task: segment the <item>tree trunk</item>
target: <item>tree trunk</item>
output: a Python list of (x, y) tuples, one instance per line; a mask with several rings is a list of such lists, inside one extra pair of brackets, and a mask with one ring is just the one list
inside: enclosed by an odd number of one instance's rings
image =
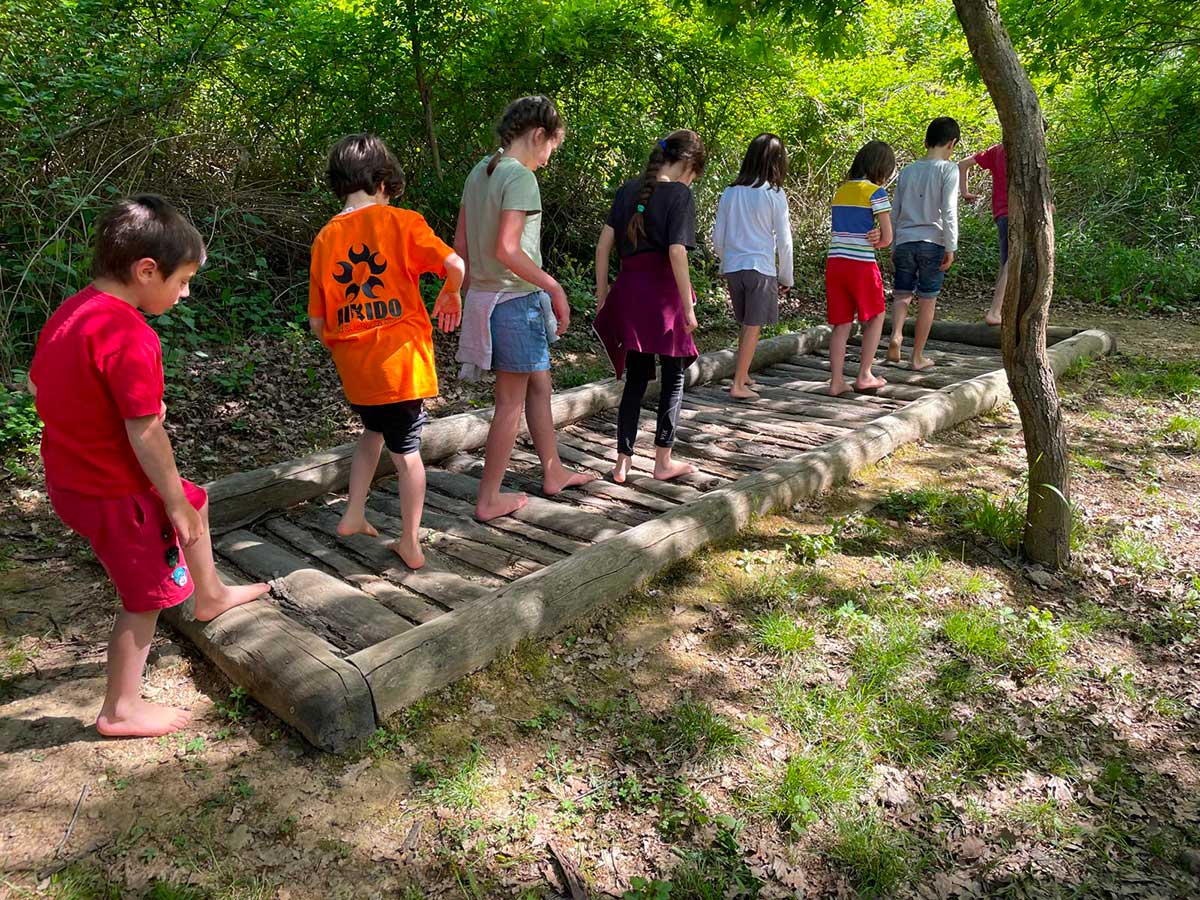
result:
[(1041, 109), (1035, 92), (999, 16), (996, 0), (953, 0), (973, 56), (1000, 118), (1007, 161), (1009, 200), (1009, 273), (1003, 304), (1001, 345), (1012, 394), (1020, 413), (1027, 449), (1029, 488), (1023, 549), (1027, 557), (1050, 568), (1059, 568), (1069, 560), (1071, 515), (1066, 438), (1055, 381), (1047, 356), (1046, 331), (1053, 287), (1054, 249), (1052, 199)]
[(415, 0), (407, 0), (410, 39), (415, 80), (423, 111), (424, 123), (433, 162), (436, 177), (439, 183), (443, 180), (443, 176), (439, 150), (434, 123), (432, 104), (432, 92), (425, 75), (422, 51), (422, 44)]

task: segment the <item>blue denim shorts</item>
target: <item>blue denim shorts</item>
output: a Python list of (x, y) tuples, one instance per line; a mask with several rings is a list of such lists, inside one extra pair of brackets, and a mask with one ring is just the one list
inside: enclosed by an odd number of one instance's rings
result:
[(550, 354), (542, 303), (543, 292), (538, 291), (498, 303), (493, 310), (490, 322), (492, 342), (492, 370), (517, 373), (548, 371), (550, 367)]
[(929, 241), (910, 241), (895, 246), (894, 261), (894, 290), (896, 294), (911, 295), (915, 292), (919, 299), (932, 299), (937, 297), (942, 287), (945, 274), (940, 268), (944, 255), (944, 247)]

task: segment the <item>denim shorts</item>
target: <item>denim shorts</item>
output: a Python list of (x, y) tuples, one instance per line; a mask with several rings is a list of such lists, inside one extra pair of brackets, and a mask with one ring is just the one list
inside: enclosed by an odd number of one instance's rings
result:
[(937, 297), (942, 287), (945, 274), (940, 268), (944, 255), (944, 249), (941, 245), (928, 241), (911, 241), (896, 245), (894, 255), (894, 293), (904, 295), (911, 295), (915, 292), (919, 299), (933, 299)]
[(496, 371), (519, 373), (548, 371), (550, 367), (550, 355), (542, 303), (543, 292), (538, 291), (498, 303), (493, 310), (490, 321), (492, 342), (492, 368)]
[(1008, 242), (1008, 215), (996, 217), (996, 223), (998, 231), (1000, 262), (1002, 266), (1007, 262), (1009, 249)]

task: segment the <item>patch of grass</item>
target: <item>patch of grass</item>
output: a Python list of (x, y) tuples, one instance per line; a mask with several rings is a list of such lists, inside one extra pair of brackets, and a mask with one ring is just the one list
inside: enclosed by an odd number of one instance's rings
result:
[(951, 589), (956, 597), (964, 599), (977, 598), (1000, 590), (1000, 584), (992, 577), (975, 569), (951, 568), (948, 573), (947, 580)]
[(951, 753), (947, 756), (945, 769), (960, 778), (977, 781), (993, 777), (1011, 775), (1022, 770), (1028, 763), (1030, 756), (1029, 744), (1006, 723), (972, 723), (964, 728)]
[(612, 371), (607, 361), (595, 360), (584, 360), (554, 366), (554, 387), (559, 390), (567, 389), (602, 380), (612, 377)]
[(1123, 567), (1132, 569), (1142, 574), (1148, 574), (1161, 571), (1167, 568), (1167, 558), (1156, 544), (1135, 529), (1127, 527), (1112, 540), (1110, 546), (1114, 562)]
[(978, 658), (994, 665), (1001, 665), (1008, 656), (1009, 642), (1001, 619), (987, 611), (976, 608), (952, 611), (942, 620), (942, 629), (951, 646), (964, 655)]
[(1070, 630), (1064, 622), (1055, 620), (1050, 611), (1029, 607), (1022, 616), (1007, 606), (996, 610), (980, 607), (973, 607), (950, 613), (942, 622), (943, 634), (954, 649), (968, 660), (983, 664), (986, 669), (1027, 677), (1036, 676), (1056, 676), (1062, 673), (1062, 661), (1070, 642)]
[(480, 744), (474, 743), (466, 757), (444, 774), (432, 773), (432, 783), (426, 791), (426, 797), (435, 804), (458, 810), (476, 809), (480, 802), (484, 788), (484, 780), (483, 767), (486, 760)]
[(123, 893), (120, 887), (99, 873), (91, 871), (78, 864), (73, 864), (51, 877), (47, 893), (55, 900), (121, 900)]
[(1163, 436), (1191, 451), (1200, 450), (1200, 417), (1189, 415), (1175, 415), (1168, 422), (1162, 432)]
[(1051, 798), (1043, 800), (1028, 800), (1017, 803), (1007, 812), (1010, 821), (1034, 830), (1042, 840), (1055, 840), (1079, 836), (1083, 831), (1076, 822), (1072, 821), (1072, 810), (1070, 806), (1064, 806)]
[(892, 568), (894, 583), (899, 587), (915, 591), (925, 587), (929, 581), (943, 570), (943, 561), (938, 554), (932, 551), (920, 551), (909, 555), (896, 561)]
[(943, 755), (949, 751), (956, 734), (952, 717), (947, 706), (929, 703), (919, 696), (898, 695), (878, 704), (875, 722), (881, 753), (896, 764), (911, 765), (929, 758)]
[(783, 532), (786, 539), (786, 547), (789, 559), (800, 565), (810, 565), (838, 550), (838, 542), (834, 534), (811, 534), (795, 531)]
[(838, 549), (843, 552), (856, 553), (872, 551), (888, 538), (888, 529), (876, 519), (861, 512), (857, 511), (832, 521), (830, 535), (836, 542)]
[(796, 598), (795, 589), (786, 577), (774, 573), (756, 577), (739, 573), (724, 583), (723, 590), (726, 601), (732, 604), (752, 608), (760, 608), (766, 606), (784, 605)]
[(871, 740), (871, 723), (875, 706), (867, 694), (852, 687), (844, 689), (828, 683), (806, 686), (794, 679), (782, 678), (774, 683), (771, 690), (772, 705), (779, 718), (805, 740), (812, 743), (846, 743), (865, 748)]
[(792, 614), (782, 609), (774, 609), (760, 616), (754, 623), (755, 642), (760, 648), (782, 655), (794, 654), (811, 648), (815, 641), (815, 632), (813, 628), (800, 621)]
[(869, 768), (866, 760), (857, 748), (843, 745), (825, 748), (814, 748), (792, 755), (778, 775), (759, 790), (751, 799), (750, 808), (760, 814), (773, 818), (783, 830), (796, 834), (802, 832), (821, 817), (837, 810), (857, 798), (868, 782)]
[(1080, 451), (1076, 451), (1071, 454), (1073, 459), (1078, 465), (1093, 471), (1103, 471), (1106, 467), (1106, 463), (1100, 458), (1089, 455)]
[(634, 721), (621, 737), (619, 747), (624, 754), (643, 753), (658, 765), (675, 765), (692, 760), (716, 761), (729, 756), (747, 744), (747, 738), (736, 723), (726, 717), (715, 713), (706, 703), (685, 699), (660, 716), (644, 716)]
[(880, 507), (888, 515), (900, 521), (922, 520), (936, 526), (945, 524), (955, 500), (955, 494), (940, 488), (918, 488), (906, 490), (893, 490), (888, 492), (880, 502)]
[(859, 898), (875, 898), (889, 895), (908, 878), (915, 867), (901, 831), (883, 821), (876, 812), (862, 816), (841, 818), (835, 824), (833, 838), (827, 849), (828, 856), (846, 872), (856, 891)]
[(921, 650), (922, 634), (920, 624), (916, 618), (906, 614), (896, 614), (878, 620), (855, 640), (855, 645), (850, 661), (854, 682), (867, 692), (881, 692), (893, 687), (900, 676), (912, 666)]
[(1025, 524), (1026, 501), (1022, 491), (1005, 498), (999, 498), (985, 491), (977, 490), (965, 495), (957, 516), (958, 523), (967, 532), (979, 535), (1011, 551), (1015, 551), (1020, 544)]
[(1128, 358), (1125, 365), (1111, 374), (1110, 381), (1119, 392), (1134, 396), (1154, 396), (1187, 400), (1200, 393), (1200, 363), (1195, 360), (1169, 361), (1137, 356)]

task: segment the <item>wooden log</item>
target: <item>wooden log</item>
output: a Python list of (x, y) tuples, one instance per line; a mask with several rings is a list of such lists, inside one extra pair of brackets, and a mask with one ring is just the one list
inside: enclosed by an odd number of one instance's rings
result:
[(300, 551), (333, 569), (339, 576), (378, 600), (394, 612), (416, 623), (426, 622), (442, 614), (444, 610), (426, 603), (420, 596), (383, 580), (372, 571), (356, 561), (325, 545), (307, 530), (281, 517), (274, 517), (263, 522), (261, 526)]
[[(615, 465), (616, 447), (593, 443), (575, 433), (576, 425), (559, 434), (559, 452), (563, 459), (599, 473), (604, 477), (610, 475)], [(651, 475), (654, 466), (636, 462), (641, 458), (635, 455), (632, 469), (624, 484), (638, 491), (644, 491), (677, 503), (695, 500), (701, 492), (684, 484), (655, 480)]]
[[(552, 502), (536, 496), (529, 496), (527, 504), (509, 517), (535, 526), (580, 540), (590, 542), (604, 541), (619, 534), (625, 529), (597, 516), (569, 506)], [(427, 482), (441, 493), (473, 504), (477, 496), (479, 482), (477, 478), (460, 473), (435, 469), (427, 471)]]
[[(517, 535), (533, 544), (545, 546), (566, 555), (588, 546), (588, 542), (583, 541), (552, 531), (546, 530), (511, 516), (503, 516), (486, 524), (499, 531)], [(473, 522), (474, 504), (433, 491), (427, 490), (425, 505)]]
[[(967, 344), (996, 349), (1000, 349), (1000, 329), (981, 322), (968, 323), (934, 320), (930, 334), (931, 338), (951, 343)], [(1080, 333), (1080, 329), (1058, 326), (1047, 326), (1047, 345), (1053, 345)], [(905, 336), (911, 337), (915, 330), (915, 316), (908, 316), (903, 331)], [(890, 335), (892, 327), (891, 317), (887, 316), (884, 321), (883, 332), (885, 336)]]
[(338, 535), (335, 529), (340, 515), (328, 509), (307, 509), (302, 516), (302, 522), (333, 538), (367, 562), (383, 577), (392, 582), (409, 589), (444, 608), (451, 609), (483, 596), (503, 582), (499, 579), (480, 573), (470, 580), (454, 568), (446, 556), (431, 548), (425, 552), (426, 564), (422, 569), (414, 571), (406, 567), (390, 547), (388, 539), (360, 534), (349, 536)]
[[(552, 633), (601, 604), (613, 600), (672, 563), (710, 543), (731, 537), (751, 519), (830, 487), (863, 466), (877, 461), (899, 446), (954, 425), (1008, 400), (1009, 394), (1004, 372), (995, 372), (946, 388), (826, 445), (748, 477), (585, 550), (497, 591), (494, 595), (378, 645), (358, 652), (351, 657), (369, 682), (381, 715), (392, 713), (428, 693), (483, 666), (530, 635)], [(1114, 345), (1107, 333), (1088, 331), (1056, 345), (1049, 353), (1058, 373), (1080, 356), (1105, 353)]]
[[(747, 402), (739, 407), (747, 410), (754, 409), (766, 416), (767, 412), (773, 421), (784, 423), (794, 423), (798, 426), (812, 424), (852, 431), (859, 422), (848, 420), (842, 417), (816, 411), (812, 407), (802, 403), (789, 403), (763, 398), (752, 403)], [(705, 409), (717, 415), (725, 414), (728, 410), (728, 401), (695, 393), (685, 398), (684, 408)], [(880, 410), (875, 416), (887, 415), (886, 411)], [(859, 421), (870, 421), (869, 417)]]
[(274, 592), (280, 597), (280, 605), (319, 634), (328, 634), (331, 642), (348, 650), (358, 650), (411, 628), (411, 624), (360, 590), (310, 565), (307, 560), (249, 531), (237, 530), (218, 539), (216, 550), (247, 573), (270, 581)]
[(681, 413), (681, 420), (694, 423), (697, 427), (733, 425), (736, 432), (761, 441), (770, 441), (782, 447), (793, 449), (792, 454), (816, 447), (852, 429), (844, 427), (825, 426), (813, 423), (798, 426), (769, 421), (762, 416), (755, 416), (748, 410), (735, 410), (719, 413), (698, 409), (685, 409)]
[[(866, 422), (889, 414), (889, 409), (863, 403), (838, 402), (840, 398), (818, 395), (768, 386), (761, 386), (760, 399), (752, 402), (755, 409), (769, 409), (774, 411), (795, 413), (802, 416), (817, 417), (852, 423)], [(720, 400), (719, 388), (703, 387), (693, 392), (695, 397), (713, 402)]]
[[(634, 507), (639, 507), (651, 513), (664, 512), (678, 505), (675, 501), (627, 486), (597, 479), (570, 489), (554, 496), (558, 498), (567, 499), (577, 492), (581, 501), (586, 500), (587, 495), (594, 497), (602, 497)], [(519, 448), (513, 450), (513, 459), (533, 467), (540, 467), (540, 461), (535, 454)], [(541, 493), (539, 480), (537, 490)]]
[[(616, 450), (616, 422), (605, 421), (598, 417), (593, 417), (578, 423), (563, 433), (563, 438), (578, 441), (580, 446), (590, 447), (593, 454), (608, 463), (610, 469), (615, 462)], [(701, 471), (674, 479), (671, 484), (686, 486), (701, 493), (728, 480), (714, 474)], [(635, 466), (639, 471), (652, 472), (655, 456), (654, 451), (643, 446), (635, 445), (633, 457), (635, 463), (640, 459), (644, 465)]]
[(298, 731), (318, 749), (340, 754), (374, 731), (376, 724), (374, 704), (367, 683), (355, 665), (339, 657), (334, 647), (286, 615), (270, 602), (259, 600), (235, 608), (205, 624), (194, 619), (194, 599), (189, 599), (186, 603), (163, 611), (162, 619), (186, 637), (235, 684), (246, 689), (255, 700)]
[[(773, 377), (776, 371), (785, 377), (796, 379), (791, 383), (794, 390), (817, 394), (827, 393), (829, 382), (829, 373), (828, 369), (810, 368), (789, 364), (778, 364), (758, 377)], [(867, 396), (875, 396), (908, 402), (926, 395), (936, 389), (890, 383), (872, 392), (872, 395), (866, 395), (851, 391), (840, 396), (855, 399)]]
[[(344, 491), (348, 485), (350, 468), (356, 444), (351, 442), (320, 453), (254, 470), (233, 474), (208, 484), (211, 527), (218, 532), (240, 526), (272, 510), (285, 508), (328, 493)], [(429, 464), (456, 453), (483, 447), (494, 411), (490, 408), (435, 419), (423, 429), (421, 455)], [(610, 379), (553, 394), (551, 408), (556, 428), (618, 405), (624, 384)], [(830, 330), (826, 325), (798, 333), (785, 334), (759, 342), (750, 370), (760, 369), (783, 359), (810, 352), (828, 343)], [(689, 386), (732, 376), (736, 352), (724, 350), (701, 355), (685, 374), (685, 384)], [(380, 460), (379, 476), (394, 471), (390, 455), (385, 453)], [(657, 396), (657, 382), (651, 384), (647, 396)]]

